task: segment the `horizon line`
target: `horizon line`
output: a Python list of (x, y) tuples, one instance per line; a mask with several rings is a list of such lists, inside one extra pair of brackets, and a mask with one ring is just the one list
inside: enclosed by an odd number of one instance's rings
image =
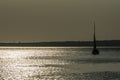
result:
[[(60, 41), (5, 41), (7, 42), (0, 41), (0, 43), (36, 43), (49, 42), (92, 42), (94, 40), (62, 40)], [(96, 40), (99, 41), (120, 41), (120, 39), (114, 39), (116, 40), (112, 39), (114, 40), (110, 39), (112, 40)]]

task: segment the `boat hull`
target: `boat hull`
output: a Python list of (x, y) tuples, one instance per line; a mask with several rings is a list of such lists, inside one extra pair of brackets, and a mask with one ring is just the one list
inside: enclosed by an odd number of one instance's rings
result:
[(99, 50), (95, 49), (93, 49), (92, 54), (95, 55), (99, 55)]

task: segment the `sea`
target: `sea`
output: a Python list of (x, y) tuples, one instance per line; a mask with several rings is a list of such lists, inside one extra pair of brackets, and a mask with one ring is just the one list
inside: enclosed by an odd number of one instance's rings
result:
[(98, 47), (100, 54), (98, 55), (92, 55), (92, 47), (0, 47), (0, 80), (120, 80), (120, 47)]

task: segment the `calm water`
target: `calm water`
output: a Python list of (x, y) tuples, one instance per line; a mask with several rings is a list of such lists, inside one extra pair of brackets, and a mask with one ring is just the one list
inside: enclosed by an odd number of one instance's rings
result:
[(95, 55), (97, 56), (91, 55), (92, 49), (88, 47), (36, 47), (28, 47), (30, 48), (24, 47), (0, 47), (0, 80), (120, 80), (120, 48), (100, 48), (100, 55)]

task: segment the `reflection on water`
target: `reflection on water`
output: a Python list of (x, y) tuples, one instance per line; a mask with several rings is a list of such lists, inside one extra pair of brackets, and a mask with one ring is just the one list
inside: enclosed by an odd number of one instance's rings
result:
[(32, 47), (28, 47), (30, 48), (24, 47), (1, 47), (0, 50), (0, 80), (120, 80), (120, 56), (120, 48), (100, 48), (101, 54), (96, 56), (92, 55), (91, 54), (91, 48), (83, 47), (85, 48), (79, 47), (56, 47), (36, 47), (38, 48)]

